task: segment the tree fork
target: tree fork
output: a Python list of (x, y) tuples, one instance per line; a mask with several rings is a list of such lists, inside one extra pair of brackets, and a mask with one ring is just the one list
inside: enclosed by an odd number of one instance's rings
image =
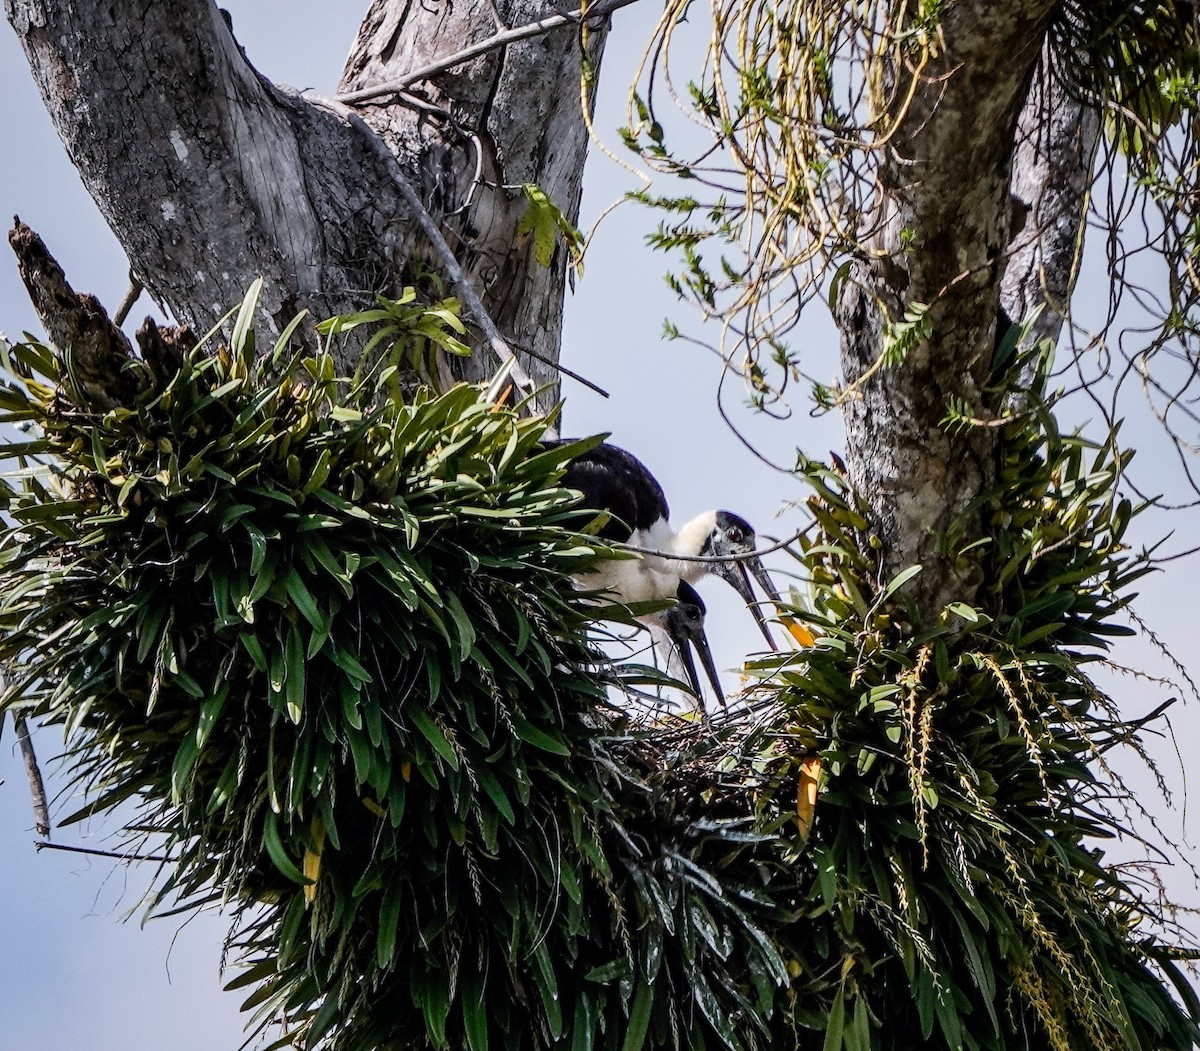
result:
[[(396, 296), (421, 265), (439, 266), (390, 172), (360, 133), (331, 110), (268, 82), (253, 69), (212, 0), (146, 6), (123, 0), (99, 7), (62, 0), (5, 0), (5, 12), (20, 38), (45, 103), (81, 176), (128, 254), (135, 277), (178, 320), (203, 330), (240, 300), (255, 277), (264, 277), (263, 308), (275, 333), (305, 308), (317, 319), (364, 308), (379, 294)], [(516, 232), (527, 208), (522, 184), (538, 184), (572, 222), (576, 219), (587, 139), (577, 88), (584, 60), (578, 43), (585, 36), (590, 70), (597, 67), (608, 25), (602, 18), (584, 27), (571, 22), (495, 47), (413, 86), (405, 97), (364, 107), (363, 115), (384, 140), (442, 228), (507, 343), (555, 362), (559, 356), (567, 253), (558, 251), (548, 268), (537, 263), (531, 241)], [(520, 28), (557, 13), (541, 0), (470, 0), (452, 5), (411, 5), (375, 0), (366, 16), (338, 88), (344, 93), (395, 81), (495, 36), (497, 20)], [(552, 401), (558, 377), (554, 367), (522, 355), (522, 364)], [(483, 355), (452, 362), (462, 379), (481, 380), (494, 369)], [(359, 347), (351, 340), (340, 353), (339, 367), (352, 367)]]

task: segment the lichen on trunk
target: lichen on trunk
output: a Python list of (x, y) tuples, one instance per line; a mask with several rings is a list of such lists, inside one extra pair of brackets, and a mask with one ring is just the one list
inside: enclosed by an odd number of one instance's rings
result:
[[(894, 70), (892, 82), (881, 85), (878, 105), (897, 105), (895, 131), (883, 149), (873, 210), (864, 220), (866, 250), (842, 285), (836, 315), (842, 342), (848, 463), (852, 482), (870, 503), (873, 531), (882, 541), (881, 576), (885, 581), (912, 564), (924, 569), (907, 588), (918, 619), (933, 618), (949, 601), (972, 601), (980, 580), (971, 560), (956, 557), (955, 551), (980, 537), (981, 524), (972, 508), (995, 479), (997, 430), (981, 426), (950, 430), (941, 423), (955, 405), (980, 421), (993, 417), (999, 405), (987, 391), (1004, 259), (1010, 236), (1009, 197), (1016, 126), (1032, 81), (1052, 3), (1030, 0), (1020, 4), (958, 3), (944, 9), (938, 45), (920, 70)], [(894, 326), (915, 310), (923, 314), (922, 337), (899, 353)]]

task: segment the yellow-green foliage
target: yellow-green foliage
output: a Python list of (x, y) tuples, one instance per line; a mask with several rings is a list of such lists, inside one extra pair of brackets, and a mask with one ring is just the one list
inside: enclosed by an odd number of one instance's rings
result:
[[(1035, 407), (1007, 427), (1000, 478), (985, 503), (989, 537), (959, 554), (984, 566), (986, 584), (975, 605), (954, 602), (928, 630), (914, 629), (903, 599), (910, 569), (888, 584), (874, 579), (874, 560), (860, 547), (866, 520), (838, 474), (810, 465), (819, 535), (806, 542), (802, 559), (812, 580), (812, 604), (794, 612), (820, 631), (815, 648), (760, 662), (761, 692), (823, 761), (826, 783), (800, 865), (810, 871), (810, 893), (821, 905), (785, 934), (798, 965), (793, 989), (801, 1017), (826, 1034), (825, 1051), (879, 1047), (1188, 1048), (1196, 1039), (1200, 1005), (1174, 962), (1180, 957), (1139, 923), (1158, 909), (1104, 859), (1099, 843), (1122, 829), (1121, 813), (1110, 808), (1113, 775), (1100, 758), (1117, 725), (1114, 705), (1089, 679), (1084, 665), (1102, 655), (1109, 636), (1131, 631), (1114, 620), (1149, 565), (1126, 550), (1122, 539), (1133, 508), (1114, 494), (1125, 459), (1056, 430), (1051, 414), (1030, 395)], [(1184, 1009), (1163, 988), (1162, 973), (1174, 984)]]

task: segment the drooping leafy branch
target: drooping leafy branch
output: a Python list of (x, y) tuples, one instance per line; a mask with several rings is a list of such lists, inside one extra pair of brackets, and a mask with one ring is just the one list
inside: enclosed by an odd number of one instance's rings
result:
[[(914, 92), (942, 75), (929, 72), (946, 47), (941, 31), (951, 5), (903, 0), (762, 5), (744, 0), (713, 0), (709, 39), (695, 38), (693, 4), (669, 3), (651, 42), (632, 97), (625, 138), (653, 168), (669, 175), (666, 191), (639, 195), (663, 216), (652, 243), (680, 257), (669, 278), (680, 295), (723, 324), (720, 349), (732, 368), (743, 375), (752, 401), (764, 409), (784, 397), (789, 385), (805, 379), (824, 408), (834, 404), (837, 384), (820, 374), (830, 363), (816, 362), (788, 339), (805, 307), (826, 295), (832, 300), (853, 259), (874, 257), (873, 237), (890, 216), (879, 207), (879, 168), (904, 123)], [(1037, 79), (1064, 85), (1067, 96), (1103, 113), (1106, 133), (1101, 193), (1092, 200), (1096, 224), (1107, 232), (1111, 299), (1101, 318), (1083, 318), (1074, 358), (1091, 383), (1104, 377), (1134, 381), (1150, 371), (1149, 398), (1186, 454), (1189, 413), (1185, 396), (1194, 375), (1197, 280), (1197, 109), (1200, 38), (1194, 6), (1174, 0), (1114, 0), (1102, 4), (1060, 3), (1048, 22)], [(1117, 349), (1118, 310), (1132, 299), (1147, 317), (1120, 321), (1125, 326), (1150, 331)], [(1167, 282), (1151, 282), (1142, 263), (1150, 255), (1165, 262)], [(904, 253), (918, 230), (904, 230), (897, 251)], [(701, 75), (693, 73), (697, 53), (705, 55)], [(1053, 302), (1054, 311), (1069, 315), (1069, 303)], [(680, 110), (694, 127), (679, 127)], [(1035, 86), (1029, 97), (1052, 97)]]

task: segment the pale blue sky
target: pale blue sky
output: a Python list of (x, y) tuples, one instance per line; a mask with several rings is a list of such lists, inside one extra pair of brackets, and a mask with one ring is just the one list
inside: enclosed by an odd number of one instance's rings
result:
[[(177, 933), (177, 920), (120, 923), (147, 878), (98, 859), (34, 850), (25, 780), (8, 731), (0, 745), (0, 885), (7, 891), (0, 919), (0, 1051), (78, 1047), (96, 1051), (216, 1051), (240, 1045), (239, 994), (221, 994), (217, 974), (223, 923), (209, 916)], [(605, 431), (648, 463), (666, 488), (677, 524), (707, 507), (737, 510), (765, 533), (789, 534), (800, 520), (795, 514), (774, 518), (782, 506), (805, 495), (795, 482), (764, 467), (723, 424), (714, 408), (719, 362), (687, 344), (659, 340), (663, 316), (691, 321), (662, 283), (663, 261), (642, 244), (655, 217), (631, 205), (606, 220), (588, 258), (585, 275), (568, 306), (564, 361), (613, 393), (608, 402), (568, 380), (565, 434)], [(13, 33), (0, 27), (0, 132), (5, 162), (0, 168), (0, 215), (20, 214), (47, 242), (77, 288), (94, 292), (111, 309), (128, 284), (123, 256), (67, 160), (39, 100)], [(238, 37), (259, 69), (276, 80), (330, 94), (359, 18), (356, 4), (229, 0)], [(1145, 585), (1142, 611), (1182, 657), (1195, 653), (1196, 620), (1189, 600), (1200, 590), (1195, 566), (1178, 565)], [(811, 421), (802, 404), (792, 420), (779, 424), (742, 413), (738, 382), (728, 382), (726, 402), (757, 447), (783, 463), (791, 462), (797, 443), (818, 457), (840, 444), (835, 423)], [(597, 124), (618, 151), (624, 84), (655, 10), (635, 7), (619, 13), (609, 45)], [(754, 625), (730, 590), (712, 581), (703, 586), (718, 665), (733, 668), (757, 643)], [(36, 324), (6, 251), (0, 248), (0, 328), (14, 336)], [(627, 173), (594, 154), (585, 194), (585, 224), (634, 182)], [(802, 338), (811, 371), (832, 377), (835, 345), (827, 317), (813, 317)], [(1195, 707), (1174, 719), (1185, 745), (1198, 738)], [(1127, 685), (1130, 715), (1153, 708), (1155, 696)], [(64, 832), (57, 840), (104, 845), (102, 826), (85, 833)], [(1147, 647), (1135, 644), (1121, 650), (1128, 663), (1146, 659)], [(1174, 483), (1157, 475), (1150, 459), (1147, 485), (1163, 489)], [(1197, 905), (1200, 900), (1187, 882), (1178, 882), (1177, 893)], [(53, 756), (55, 744), (44, 734), (38, 743), (44, 760)], [(1165, 750), (1172, 784), (1181, 779)], [(1178, 818), (1167, 816), (1166, 828), (1178, 829)], [(60, 813), (75, 808), (64, 799)]]

